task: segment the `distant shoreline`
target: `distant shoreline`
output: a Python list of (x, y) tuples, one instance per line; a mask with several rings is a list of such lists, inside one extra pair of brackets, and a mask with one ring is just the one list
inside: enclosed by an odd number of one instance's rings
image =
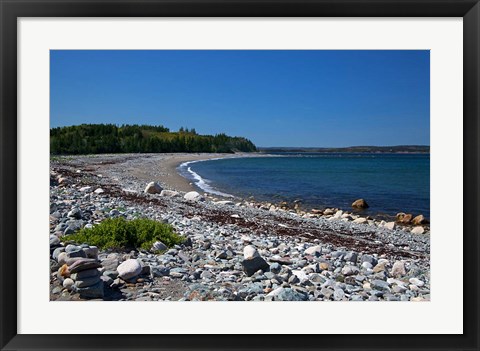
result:
[(385, 154), (430, 154), (430, 146), (422, 145), (400, 145), (398, 146), (363, 146), (341, 147), (289, 147), (257, 147), (258, 153), (269, 153), (273, 152), (284, 153), (292, 153), (290, 152), (299, 153), (362, 153)]

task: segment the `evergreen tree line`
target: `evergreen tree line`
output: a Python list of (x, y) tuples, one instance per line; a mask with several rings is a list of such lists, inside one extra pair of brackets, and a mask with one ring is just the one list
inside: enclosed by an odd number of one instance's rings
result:
[(117, 126), (113, 124), (84, 124), (75, 126), (51, 128), (50, 133), (50, 152), (55, 155), (74, 154), (125, 153), (202, 152), (232, 153), (237, 151), (246, 152), (256, 151), (255, 145), (248, 139), (241, 137), (231, 137), (224, 134), (210, 135), (198, 135), (194, 129), (182, 128), (177, 132), (171, 132), (168, 128), (161, 126), (133, 125), (125, 125)]

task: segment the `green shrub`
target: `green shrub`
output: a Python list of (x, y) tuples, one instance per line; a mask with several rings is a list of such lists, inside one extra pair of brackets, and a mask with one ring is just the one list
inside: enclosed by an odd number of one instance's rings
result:
[(147, 219), (136, 219), (128, 221), (121, 217), (117, 218), (107, 219), (92, 228), (84, 228), (74, 234), (65, 237), (65, 240), (94, 245), (102, 249), (137, 249), (139, 248), (149, 250), (155, 241), (162, 241), (166, 246), (171, 247), (184, 241), (183, 237), (174, 232), (173, 227), (167, 224)]

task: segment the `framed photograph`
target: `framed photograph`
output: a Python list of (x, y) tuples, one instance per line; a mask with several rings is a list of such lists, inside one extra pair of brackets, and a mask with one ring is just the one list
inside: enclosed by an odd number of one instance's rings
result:
[(476, 1), (395, 1), (219, 2), (42, 1), (3, 1), (1, 8), (1, 144), (1, 350), (46, 349), (96, 350), (101, 349), (301, 349), (402, 350), (427, 349), (478, 350), (478, 185), (480, 4)]

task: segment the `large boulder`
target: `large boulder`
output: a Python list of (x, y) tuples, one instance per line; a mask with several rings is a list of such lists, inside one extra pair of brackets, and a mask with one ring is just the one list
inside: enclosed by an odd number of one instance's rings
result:
[(142, 269), (142, 267), (139, 261), (135, 259), (128, 259), (117, 267), (118, 276), (123, 279), (126, 280), (133, 278), (137, 276), (141, 273)]
[(199, 193), (195, 191), (190, 191), (192, 192), (189, 192), (184, 195), (184, 199), (188, 201), (203, 201), (204, 199)]
[(411, 214), (406, 214), (401, 221), (401, 223), (405, 224), (409, 224), (412, 220), (413, 219), (413, 215)]
[(364, 209), (370, 207), (364, 199), (358, 199), (354, 201), (351, 206), (354, 208), (360, 209)]
[(269, 264), (260, 256), (256, 256), (250, 259), (244, 259), (242, 262), (243, 267), (245, 272), (247, 276), (251, 276), (260, 270), (264, 271), (264, 272), (269, 270)]
[(426, 224), (427, 222), (427, 221), (424, 216), (420, 214), (420, 215), (417, 216), (413, 218), (412, 223), (413, 225), (417, 225)]
[(161, 186), (156, 182), (149, 182), (144, 191), (145, 193), (154, 194), (161, 193), (162, 189), (163, 190)]

